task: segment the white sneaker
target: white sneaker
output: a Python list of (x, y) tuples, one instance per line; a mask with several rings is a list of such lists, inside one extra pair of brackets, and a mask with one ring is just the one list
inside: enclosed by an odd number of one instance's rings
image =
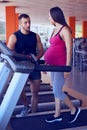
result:
[(24, 106), (22, 111), (21, 112), (21, 116), (26, 116), (29, 112), (30, 114), (31, 110), (30, 106)]

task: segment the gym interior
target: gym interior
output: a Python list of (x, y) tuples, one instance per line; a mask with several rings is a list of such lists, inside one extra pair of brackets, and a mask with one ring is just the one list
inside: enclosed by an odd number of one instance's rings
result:
[[(0, 0), (0, 56), (0, 130), (36, 130), (34, 129), (41, 130), (87, 130), (87, 123), (86, 119), (87, 115), (87, 86), (86, 82), (87, 78), (87, 1), (78, 0), (72, 1), (74, 0), (66, 0), (62, 1), (58, 0), (43, 0), (45, 1), (37, 0), (38, 1), (32, 0), (28, 1), (28, 0), (23, 1), (19, 0)], [(14, 53), (9, 51), (6, 46), (10, 35), (19, 29), (18, 18), (19, 14), (24, 13), (28, 14), (31, 18), (31, 30), (39, 34), (45, 51), (49, 48), (49, 39), (53, 29), (53, 26), (50, 25), (48, 20), (49, 10), (52, 6), (57, 6), (61, 7), (64, 11), (65, 16), (68, 23), (72, 30), (73, 51), (72, 58), (72, 62), (71, 64), (72, 68), (69, 80), (64, 86), (63, 91), (68, 95), (75, 106), (81, 108), (81, 112), (76, 121), (70, 125), (66, 121), (68, 117), (69, 111), (68, 107), (61, 101), (61, 111), (64, 119), (63, 122), (57, 122), (50, 124), (46, 124), (45, 120), (49, 115), (54, 113), (54, 98), (52, 90), (52, 84), (50, 78), (50, 72), (53, 68), (45, 74), (42, 70), (44, 70), (44, 66), (38, 66), (41, 70), (41, 77), (42, 76), (40, 85), (38, 109), (36, 113), (29, 113), (27, 116), (21, 117), (20, 112), (23, 107), (23, 105), (19, 98), (24, 87), (27, 97), (27, 99), (30, 100), (31, 94), (29, 87), (29, 82), (27, 79), (30, 73), (34, 67), (34, 64), (24, 62), (23, 64), (14, 61), (11, 57), (15, 57)], [(58, 70), (63, 68), (57, 68)], [(20, 58), (21, 56), (16, 55)], [(40, 59), (43, 60), (43, 57)], [(20, 89), (17, 87), (20, 86)], [(46, 68), (47, 70), (50, 68)]]

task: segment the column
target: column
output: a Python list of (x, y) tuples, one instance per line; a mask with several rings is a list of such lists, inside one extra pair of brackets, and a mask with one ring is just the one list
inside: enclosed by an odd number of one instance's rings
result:
[(82, 36), (83, 38), (87, 38), (87, 21), (83, 21), (82, 24)]
[(72, 31), (72, 38), (75, 38), (75, 30), (76, 32), (75, 28), (75, 24), (76, 18), (73, 16), (68, 18), (69, 25)]
[(15, 6), (8, 6), (4, 9), (7, 9), (5, 10), (6, 14), (6, 44), (8, 41), (8, 39), (10, 35), (18, 29), (18, 21), (17, 23), (18, 19), (17, 21), (18, 16), (19, 15), (15, 13)]
[(15, 13), (16, 20), (15, 21), (15, 31), (17, 31), (19, 27), (18, 26), (18, 18), (19, 14), (17, 13)]

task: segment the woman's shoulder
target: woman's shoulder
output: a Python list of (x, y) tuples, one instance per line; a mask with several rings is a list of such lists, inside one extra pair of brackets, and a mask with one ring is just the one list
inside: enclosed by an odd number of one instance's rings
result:
[(69, 27), (66, 26), (65, 25), (61, 31), (61, 34), (71, 34), (71, 31)]

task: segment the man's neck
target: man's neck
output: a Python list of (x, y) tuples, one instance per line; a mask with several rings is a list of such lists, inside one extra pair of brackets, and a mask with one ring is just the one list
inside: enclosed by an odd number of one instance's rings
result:
[(21, 33), (26, 34), (24, 35), (29, 34), (30, 31), (26, 31), (21, 29), (21, 31), (20, 29)]

